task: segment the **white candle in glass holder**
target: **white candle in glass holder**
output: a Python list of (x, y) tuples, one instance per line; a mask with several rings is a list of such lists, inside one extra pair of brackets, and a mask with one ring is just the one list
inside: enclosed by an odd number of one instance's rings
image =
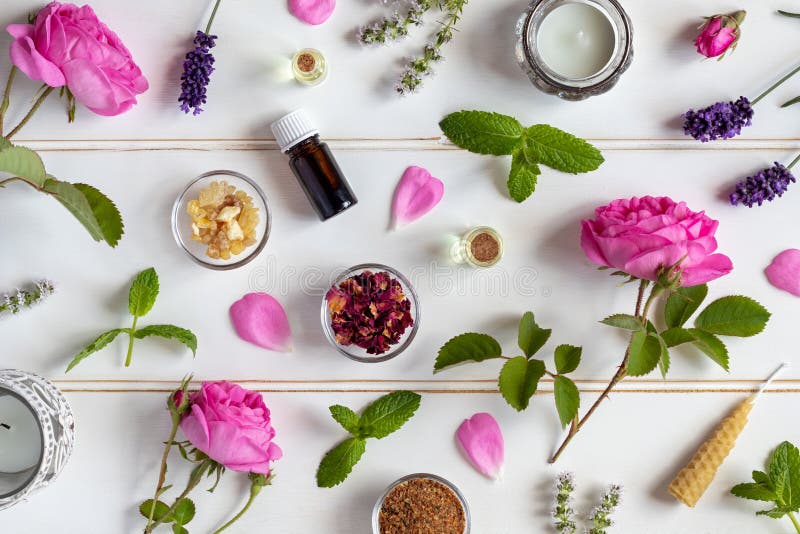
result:
[(0, 388), (0, 475), (19, 473), (30, 469), (38, 465), (41, 460), (42, 450), (42, 437), (41, 430), (35, 415), (27, 404), (15, 395), (10, 395)]
[(615, 29), (609, 17), (602, 11), (589, 2), (576, 1), (565, 3), (555, 8), (545, 16), (540, 25), (536, 39), (537, 47), (544, 63), (557, 74), (566, 79), (583, 79), (598, 73), (606, 66), (614, 54), (616, 43)]

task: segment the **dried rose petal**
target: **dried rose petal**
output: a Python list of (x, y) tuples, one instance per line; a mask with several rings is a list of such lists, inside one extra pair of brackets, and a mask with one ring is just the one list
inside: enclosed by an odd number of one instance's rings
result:
[(343, 281), (336, 287), (332, 287), (325, 296), (330, 314), (331, 327), (337, 342), (344, 346), (355, 345), (366, 350), (368, 354), (380, 355), (390, 350), (391, 346), (397, 344), (408, 327), (415, 323), (411, 313), (411, 303), (404, 293), (402, 285), (387, 272), (373, 272), (366, 270)]

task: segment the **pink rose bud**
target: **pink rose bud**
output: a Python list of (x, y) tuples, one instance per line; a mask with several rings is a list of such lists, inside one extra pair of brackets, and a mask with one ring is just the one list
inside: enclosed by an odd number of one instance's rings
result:
[(701, 30), (694, 43), (697, 48), (698, 53), (710, 58), (718, 56), (720, 60), (726, 51), (734, 49), (740, 37), (740, 26), (746, 15), (745, 11), (741, 10), (731, 14), (721, 14), (706, 18), (704, 24), (699, 28)]

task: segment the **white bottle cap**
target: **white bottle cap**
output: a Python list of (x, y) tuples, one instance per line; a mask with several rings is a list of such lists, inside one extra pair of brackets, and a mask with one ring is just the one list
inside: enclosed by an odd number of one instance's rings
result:
[(298, 109), (288, 114), (271, 124), (270, 127), (282, 152), (285, 152), (302, 141), (319, 133), (306, 113), (303, 109)]

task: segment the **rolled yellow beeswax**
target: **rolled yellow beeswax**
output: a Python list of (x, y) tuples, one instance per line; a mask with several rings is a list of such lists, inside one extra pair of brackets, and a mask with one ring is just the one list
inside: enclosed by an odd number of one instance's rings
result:
[(689, 507), (693, 508), (713, 480), (718, 469), (733, 448), (739, 435), (747, 423), (749, 414), (753, 406), (754, 396), (748, 398), (736, 407), (717, 427), (712, 437), (702, 444), (690, 461), (678, 474), (669, 485), (669, 493)]

